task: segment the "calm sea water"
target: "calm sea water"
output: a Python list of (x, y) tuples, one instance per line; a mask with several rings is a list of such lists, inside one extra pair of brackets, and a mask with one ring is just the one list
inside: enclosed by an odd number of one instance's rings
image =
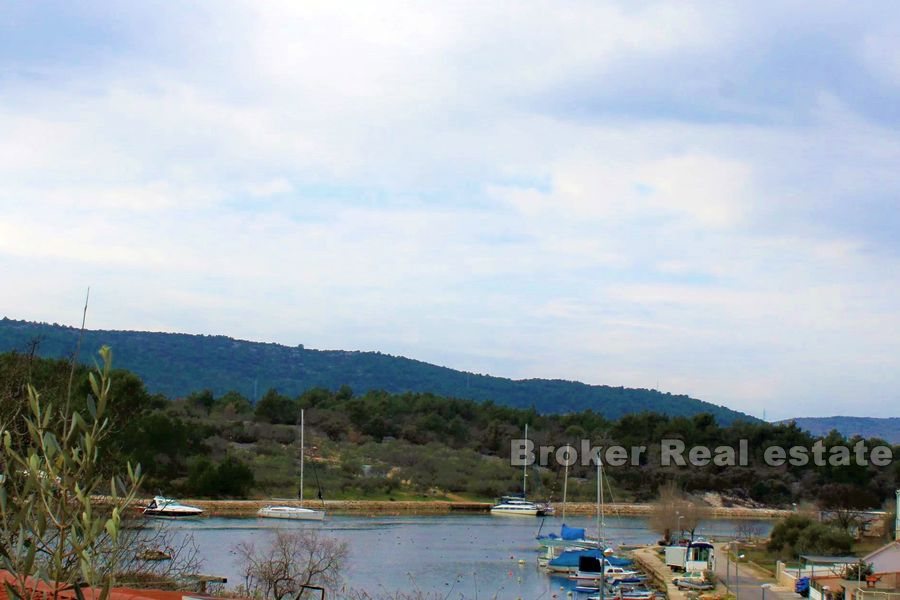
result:
[[(271, 539), (276, 529), (317, 528), (349, 544), (350, 556), (344, 574), (348, 587), (365, 590), (372, 594), (418, 590), (440, 594), (443, 598), (522, 599), (526, 600), (564, 598), (571, 585), (565, 578), (552, 577), (537, 568), (537, 543), (535, 539), (542, 522), (540, 518), (505, 517), (486, 515), (404, 516), (355, 516), (329, 515), (326, 521), (319, 523), (285, 520), (218, 518), (166, 522), (166, 526), (185, 534), (192, 534), (204, 560), (203, 572), (228, 577), (230, 586), (240, 583), (239, 568), (233, 547), (241, 541), (254, 541), (258, 546)], [(652, 543), (660, 536), (649, 529), (646, 519), (633, 517), (607, 517), (604, 532), (611, 545)], [(735, 535), (739, 521), (714, 520), (703, 523), (697, 533), (707, 537), (727, 538)], [(590, 517), (569, 517), (567, 525), (594, 529), (596, 521)], [(545, 518), (542, 533), (559, 532), (561, 519)], [(767, 534), (773, 524), (766, 521), (754, 521), (761, 534)]]

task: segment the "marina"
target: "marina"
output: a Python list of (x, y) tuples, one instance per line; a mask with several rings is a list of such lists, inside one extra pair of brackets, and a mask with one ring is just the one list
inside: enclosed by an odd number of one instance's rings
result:
[[(182, 535), (192, 535), (204, 560), (204, 570), (227, 578), (230, 587), (241, 582), (241, 571), (232, 547), (241, 542), (263, 543), (273, 537), (278, 529), (314, 528), (349, 544), (350, 555), (343, 571), (346, 588), (377, 593), (411, 590), (439, 593), (449, 598), (543, 598), (564, 597), (579, 584), (565, 573), (550, 573), (538, 566), (539, 547), (535, 536), (541, 519), (504, 519), (485, 514), (377, 516), (330, 514), (325, 522), (283, 521), (252, 518), (210, 518), (188, 521), (169, 521), (164, 524)], [(659, 536), (643, 517), (606, 517), (605, 537), (613, 548), (641, 546), (655, 543)], [(706, 538), (728, 539), (734, 537), (743, 521), (715, 519), (703, 522), (698, 530)], [(594, 522), (592, 517), (575, 516), (568, 519), (570, 526), (590, 528)], [(754, 522), (765, 535), (772, 526), (770, 520)], [(544, 527), (559, 529), (559, 519), (546, 518)]]

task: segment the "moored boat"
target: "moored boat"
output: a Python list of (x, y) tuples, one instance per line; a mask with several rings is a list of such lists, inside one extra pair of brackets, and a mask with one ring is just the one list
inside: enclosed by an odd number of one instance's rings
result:
[(503, 496), (498, 501), (490, 510), (491, 514), (519, 516), (543, 516), (546, 514), (543, 506), (519, 496)]
[(601, 544), (595, 539), (591, 539), (586, 537), (584, 528), (568, 527), (564, 522), (561, 527), (559, 536), (553, 533), (543, 536), (537, 536), (538, 543), (542, 547), (555, 547), (578, 548), (591, 549), (596, 548)]
[(606, 561), (607, 568), (618, 567), (627, 567), (634, 563), (629, 560), (614, 556), (608, 556), (604, 557), (602, 551), (598, 549), (583, 549), (574, 548), (565, 550), (558, 556), (548, 561), (547, 568), (552, 572), (560, 572), (565, 573), (578, 571), (582, 558), (592, 558), (598, 561), (602, 558)]
[(259, 509), (257, 513), (258, 517), (283, 519), (304, 520), (323, 520), (325, 516), (324, 511), (295, 506), (281, 505), (271, 505)]
[[(322, 510), (316, 510), (303, 507), (304, 477), (304, 465), (305, 445), (304, 430), (305, 432), (304, 409), (300, 410), (300, 482), (298, 494), (299, 502), (300, 506), (282, 505), (269, 505), (259, 509), (256, 514), (262, 518), (290, 519), (291, 520), (323, 520), (326, 513)], [(318, 494), (320, 499), (322, 498), (322, 490), (319, 486)], [(316, 475), (317, 485), (318, 487), (318, 479)]]
[(174, 499), (168, 498), (161, 496), (156, 496), (151, 501), (143, 510), (143, 514), (147, 516), (184, 517), (198, 516), (203, 513), (203, 509), (188, 505), (182, 504)]
[[(521, 494), (514, 494), (501, 497), (497, 502), (490, 510), (491, 514), (498, 515), (521, 516), (543, 516), (552, 515), (554, 511), (552, 507), (549, 503), (543, 503), (539, 504), (532, 501), (526, 500), (527, 474), (527, 464), (523, 464), (522, 485), (522, 490)], [(528, 441), (528, 426), (526, 423), (525, 428), (525, 440)]]

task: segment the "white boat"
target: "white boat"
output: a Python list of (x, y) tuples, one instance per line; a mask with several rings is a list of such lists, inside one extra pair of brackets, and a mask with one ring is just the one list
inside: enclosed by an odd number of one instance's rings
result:
[[(300, 438), (301, 442), (300, 457), (300, 475), (299, 502), (300, 506), (282, 505), (268, 505), (258, 510), (257, 515), (263, 518), (271, 518), (301, 520), (323, 520), (325, 516), (325, 512), (321, 510), (310, 509), (302, 506), (303, 502), (304, 466), (304, 456), (305, 452), (304, 441), (304, 432), (305, 428), (304, 417), (304, 410), (301, 408), (301, 415)], [(319, 493), (321, 499), (321, 489)]]
[(602, 571), (584, 571), (578, 570), (568, 576), (570, 580), (595, 582), (599, 582), (603, 578), (610, 583), (617, 580), (634, 577), (636, 577), (641, 574), (637, 571), (609, 565), (606, 565)]
[(198, 516), (203, 513), (203, 509), (197, 507), (181, 504), (177, 500), (160, 496), (156, 496), (151, 501), (143, 510), (143, 514), (147, 516), (184, 517)]
[(323, 520), (325, 515), (324, 511), (310, 509), (308, 508), (284, 505), (276, 505), (272, 506), (266, 506), (258, 510), (258, 516), (268, 518), (303, 520)]
[(491, 514), (518, 516), (542, 516), (546, 513), (544, 507), (533, 502), (517, 496), (503, 496), (490, 510)]
[[(510, 495), (501, 497), (497, 502), (490, 510), (491, 514), (496, 515), (521, 516), (540, 516), (551, 515), (553, 511), (552, 507), (548, 504), (539, 504), (526, 499), (527, 465), (523, 465), (522, 493), (518, 495)], [(526, 423), (525, 428), (525, 439), (528, 440), (528, 427)]]

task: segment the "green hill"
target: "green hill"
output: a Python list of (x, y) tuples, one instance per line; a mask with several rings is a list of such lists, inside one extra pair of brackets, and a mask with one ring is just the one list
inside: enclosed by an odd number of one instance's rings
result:
[[(103, 344), (113, 347), (116, 367), (131, 370), (143, 379), (149, 391), (173, 398), (183, 397), (194, 391), (210, 389), (218, 396), (232, 389), (250, 398), (259, 397), (270, 388), (292, 397), (316, 385), (334, 390), (346, 384), (358, 393), (378, 389), (396, 393), (407, 391), (431, 392), (443, 396), (483, 401), (491, 400), (498, 404), (522, 408), (534, 407), (540, 413), (567, 413), (591, 409), (613, 420), (627, 414), (649, 411), (675, 416), (711, 413), (723, 425), (738, 420), (757, 421), (748, 415), (683, 395), (674, 395), (653, 390), (593, 385), (572, 381), (538, 379), (516, 380), (458, 371), (407, 358), (372, 352), (316, 350), (232, 339), (228, 337), (131, 331), (88, 330), (84, 335), (82, 358), (87, 360)], [(72, 356), (79, 333), (76, 328), (4, 318), (0, 323), (0, 351), (26, 352), (36, 340), (38, 355), (51, 358)]]

